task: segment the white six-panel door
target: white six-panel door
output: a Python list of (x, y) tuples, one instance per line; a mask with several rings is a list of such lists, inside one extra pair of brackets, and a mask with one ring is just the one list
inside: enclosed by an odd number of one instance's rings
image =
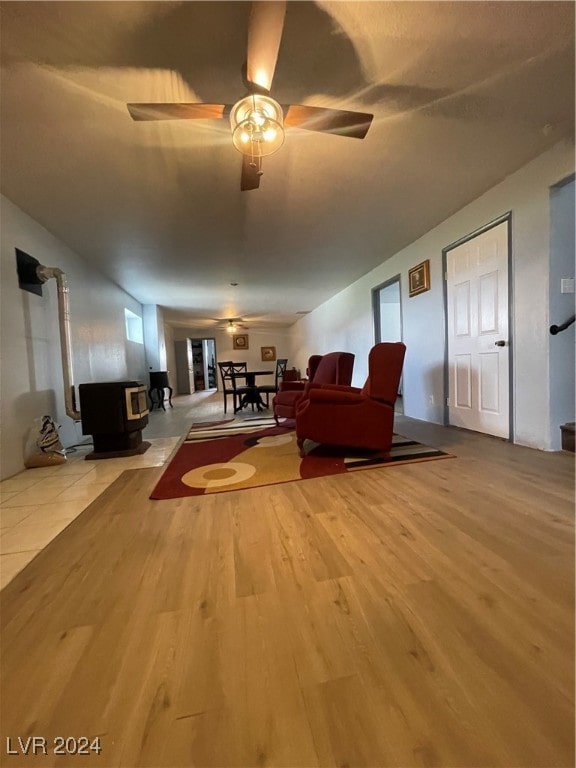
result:
[(449, 381), (448, 404), (449, 424), (505, 438), (509, 438), (509, 340), (508, 317), (508, 222), (504, 221), (447, 252), (447, 322)]

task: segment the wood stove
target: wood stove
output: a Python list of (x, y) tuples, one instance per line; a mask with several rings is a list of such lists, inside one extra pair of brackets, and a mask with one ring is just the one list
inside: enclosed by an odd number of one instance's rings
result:
[(139, 381), (127, 381), (84, 384), (79, 384), (80, 410), (83, 435), (93, 435), (94, 451), (85, 458), (94, 459), (109, 458), (134, 455), (143, 453), (150, 447), (150, 443), (142, 440), (142, 430), (148, 423), (148, 407), (146, 387)]

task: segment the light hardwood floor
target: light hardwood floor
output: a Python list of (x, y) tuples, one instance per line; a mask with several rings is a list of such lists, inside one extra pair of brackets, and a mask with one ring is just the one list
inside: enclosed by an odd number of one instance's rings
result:
[[(2, 590), (2, 708), (0, 752), (2, 765), (145, 766), (341, 766), (503, 766), (574, 766), (574, 455), (538, 453), (494, 439), (397, 417), (397, 431), (456, 454), (456, 458), (227, 493), (165, 501), (147, 499), (163, 469), (128, 469)], [(50, 754), (55, 736), (100, 737), (102, 752), (85, 757), (7, 755), (7, 736), (13, 750), (21, 751), (16, 738), (45, 737)], [(153, 417), (151, 436), (185, 429), (195, 412), (187, 400), (179, 409)], [(204, 418), (222, 407), (216, 397), (195, 411)]]

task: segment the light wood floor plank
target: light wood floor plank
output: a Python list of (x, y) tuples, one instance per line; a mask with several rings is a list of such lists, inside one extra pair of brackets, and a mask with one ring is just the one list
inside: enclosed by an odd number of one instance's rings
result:
[[(412, 768), (420, 765), (459, 768), (574, 766), (574, 457), (544, 454), (488, 438), (403, 420), (403, 433), (455, 453), (456, 458), (221, 494), (153, 502), (148, 497), (162, 469), (128, 470), (0, 592), (2, 633), (0, 764), (8, 766), (85, 766), (116, 767), (244, 766)], [(88, 758), (5, 755), (6, 737), (100, 736), (103, 753)]]

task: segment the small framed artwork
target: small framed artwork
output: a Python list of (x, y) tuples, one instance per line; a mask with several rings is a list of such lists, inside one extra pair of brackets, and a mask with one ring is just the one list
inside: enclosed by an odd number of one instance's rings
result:
[(425, 260), (425, 261), (409, 270), (408, 275), (409, 281), (409, 296), (411, 297), (429, 290), (430, 288), (430, 267), (429, 260)]
[(276, 348), (273, 346), (262, 346), (261, 349), (261, 361), (276, 361)]
[(233, 335), (233, 349), (244, 350), (249, 348), (249, 342), (247, 334), (241, 334), (237, 335)]

